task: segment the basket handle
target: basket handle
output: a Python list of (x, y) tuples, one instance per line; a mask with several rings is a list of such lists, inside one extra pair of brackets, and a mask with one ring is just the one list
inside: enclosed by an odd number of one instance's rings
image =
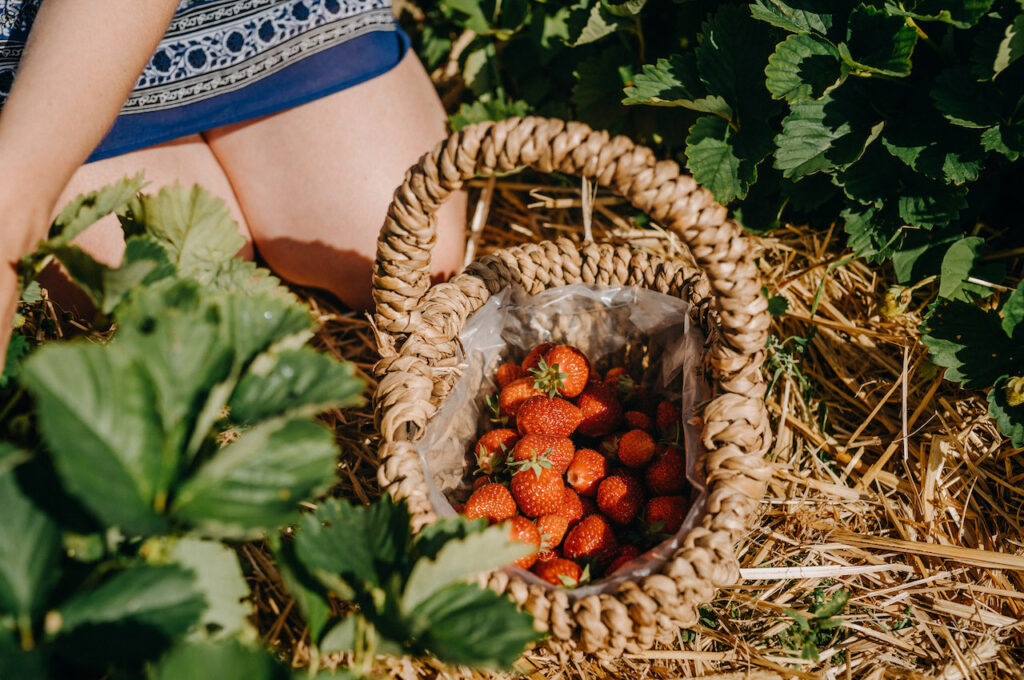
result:
[(435, 212), (451, 193), (475, 176), (486, 176), (526, 166), (545, 173), (558, 172), (588, 177), (622, 195), (653, 219), (679, 233), (706, 274), (718, 298), (723, 340), (729, 351), (717, 357), (717, 368), (727, 374), (745, 373), (749, 381), (758, 370), (770, 319), (749, 244), (736, 223), (728, 219), (726, 210), (671, 161), (657, 162), (653, 152), (621, 135), (611, 138), (607, 132), (593, 130), (584, 124), (530, 116), (468, 126), (437, 145), (409, 169), (390, 206), (379, 236), (372, 282), (378, 338), (383, 353), (394, 352), (404, 334), (414, 332), (421, 322), (415, 306), (430, 286), (430, 261), (436, 237)]

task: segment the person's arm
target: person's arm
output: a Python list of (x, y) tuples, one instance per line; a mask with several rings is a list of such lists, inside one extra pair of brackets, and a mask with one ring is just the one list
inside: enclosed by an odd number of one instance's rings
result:
[(9, 96), (0, 111), (0, 308), (0, 367), (4, 361), (11, 323), (17, 303), (17, 283), (12, 264), (34, 248), (47, 231), (49, 217), (64, 186), (107, 132), (169, 24), (179, 0), (48, 0), (40, 5)]

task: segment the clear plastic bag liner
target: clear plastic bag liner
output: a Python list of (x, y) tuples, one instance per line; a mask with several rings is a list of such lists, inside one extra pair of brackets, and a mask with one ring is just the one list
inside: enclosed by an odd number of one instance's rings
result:
[[(460, 377), (434, 417), (429, 421), (416, 445), (427, 483), (429, 499), (440, 516), (455, 517), (452, 502), (464, 502), (471, 492), (472, 447), (483, 430), (491, 428), (486, 398), (499, 392), (493, 376), (498, 366), (507, 360), (520, 361), (531, 348), (542, 342), (566, 343), (580, 348), (602, 374), (614, 365), (624, 365), (654, 396), (663, 396), (681, 405), (687, 472), (691, 487), (691, 505), (679, 532), (599, 582), (567, 590), (571, 599), (612, 591), (624, 580), (641, 578), (655, 571), (681, 544), (687, 532), (702, 521), (706, 509), (706, 485), (697, 465), (704, 453), (699, 430), (693, 425), (694, 407), (706, 401), (710, 391), (699, 373), (704, 339), (702, 331), (690, 323), (688, 303), (678, 298), (637, 287), (574, 284), (550, 289), (532, 296), (517, 288), (508, 288), (494, 296), (469, 319), (460, 337)], [(527, 582), (555, 588), (530, 572), (514, 567), (506, 567)]]

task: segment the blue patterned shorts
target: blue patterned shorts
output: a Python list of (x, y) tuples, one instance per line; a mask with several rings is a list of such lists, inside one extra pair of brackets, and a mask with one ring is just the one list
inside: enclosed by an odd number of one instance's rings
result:
[[(195, 133), (281, 111), (350, 87), (387, 71), (398, 64), (408, 47), (408, 39), (394, 21), (390, 0), (181, 0), (167, 32), (143, 71), (112, 128), (90, 157), (90, 161), (111, 157)], [(9, 92), (31, 25), (41, 0), (0, 0), (0, 107)]]

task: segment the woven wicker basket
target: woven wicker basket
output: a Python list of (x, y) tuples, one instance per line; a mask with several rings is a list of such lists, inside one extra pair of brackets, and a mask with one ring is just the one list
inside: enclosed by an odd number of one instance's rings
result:
[[(533, 294), (551, 287), (577, 283), (641, 286), (690, 301), (694, 318), (708, 337), (705, 360), (715, 397), (704, 409), (702, 438), (707, 454), (702, 462), (709, 489), (707, 514), (658, 573), (621, 584), (613, 594), (592, 595), (573, 602), (564, 589), (547, 589), (497, 571), (487, 576), (487, 585), (519, 602), (551, 635), (555, 650), (612, 654), (649, 648), (657, 641), (668, 642), (697, 621), (697, 606), (711, 600), (716, 587), (735, 583), (739, 574), (734, 545), (761, 497), (770, 470), (762, 458), (770, 443), (761, 368), (769, 318), (748, 244), (723, 207), (672, 162), (657, 162), (651, 150), (580, 124), (539, 118), (524, 118), (471, 126), (451, 136), (413, 166), (396, 192), (380, 234), (373, 283), (378, 343), (382, 358), (377, 367), (376, 416), (383, 438), (379, 479), (382, 489), (409, 502), (416, 529), (435, 518), (414, 442), (458, 378), (457, 338), (469, 316), (505, 286), (516, 285)], [(681, 264), (609, 244), (579, 244), (563, 239), (505, 249), (481, 258), (447, 283), (430, 286), (431, 252), (436, 236), (434, 213), (445, 199), (468, 179), (524, 166), (587, 177), (627, 198), (638, 209), (681, 235), (706, 275), (684, 269)]]

